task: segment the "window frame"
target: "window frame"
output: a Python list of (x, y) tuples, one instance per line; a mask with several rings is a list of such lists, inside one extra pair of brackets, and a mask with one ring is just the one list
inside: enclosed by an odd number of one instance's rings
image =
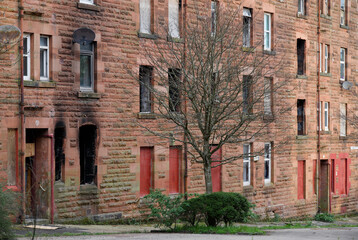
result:
[(329, 46), (330, 45), (326, 44), (324, 46), (325, 51), (324, 49), (324, 73), (329, 73)]
[[(297, 41), (297, 75), (305, 76), (306, 74), (306, 40), (304, 39), (298, 38)], [(302, 47), (301, 45), (302, 43), (303, 45)], [(302, 57), (301, 55), (302, 53)], [(300, 46), (300, 49), (299, 47)], [(302, 48), (304, 49), (301, 49)], [(303, 66), (300, 66), (301, 65)]]
[(347, 135), (347, 104), (345, 103), (340, 103), (340, 136), (342, 137), (346, 137)]
[[(251, 151), (251, 144), (244, 144), (243, 147), (243, 186), (250, 186), (251, 184), (251, 155), (250, 157)], [(246, 182), (244, 177), (245, 171), (245, 163), (249, 163), (247, 164), (248, 168), (247, 175), (248, 180)], [(245, 154), (245, 147), (247, 147), (247, 151)]]
[[(252, 15), (252, 8), (243, 8), (243, 47), (252, 47), (253, 24)], [(245, 15), (245, 11), (249, 13)]]
[[(181, 77), (181, 69), (177, 68), (169, 68), (168, 71), (168, 95), (169, 99), (168, 104), (168, 108), (170, 112), (180, 112), (181, 110), (181, 95), (180, 91)], [(172, 84), (173, 80), (175, 81), (176, 86)], [(177, 101), (177, 103), (176, 104), (173, 102)], [(174, 93), (177, 92), (177, 95)]]
[(85, 86), (81, 86), (81, 82), (80, 85), (80, 91), (83, 92), (94, 92), (94, 76), (95, 70), (94, 72), (95, 52), (95, 44), (93, 41), (91, 44), (91, 51), (87, 50), (84, 50), (80, 49), (80, 76), (81, 74), (81, 57), (84, 56), (90, 56), (90, 64), (91, 68), (90, 70), (91, 78), (90, 76), (91, 86), (89, 87)]
[[(180, 6), (181, 1), (175, 0), (168, 0), (168, 33), (169, 37), (176, 39), (180, 39), (180, 9), (181, 11)], [(172, 20), (174, 15), (175, 17), (175, 23), (171, 23), (171, 18)], [(173, 6), (176, 6), (175, 10), (174, 8), (173, 10)], [(175, 2), (176, 4), (172, 3)]]
[(243, 84), (242, 92), (243, 100), (243, 113), (248, 115), (253, 113), (253, 83), (252, 76), (250, 75), (244, 75), (242, 84)]
[(329, 131), (329, 104), (330, 106), (329, 102), (323, 102), (324, 104), (324, 131)]
[(27, 75), (24, 74), (25, 70), (23, 73), (23, 80), (30, 81), (31, 81), (31, 35), (29, 34), (24, 34), (23, 37), (23, 41), (25, 38), (27, 42), (26, 46), (28, 50), (26, 54), (23, 50), (23, 58), (27, 58), (26, 62), (27, 64), (27, 69), (26, 67), (27, 73)]
[[(264, 77), (264, 115), (267, 116), (272, 116), (273, 114), (273, 78), (271, 77)], [(270, 91), (267, 91), (268, 90)]]
[[(304, 99), (298, 99), (297, 102), (297, 135), (302, 136), (306, 135), (306, 116), (305, 112), (306, 104), (306, 100)], [(300, 134), (299, 127), (298, 128), (299, 124), (299, 105), (298, 107), (299, 102), (302, 102), (302, 109), (303, 107), (302, 112), (302, 134)]]
[[(264, 145), (264, 183), (266, 184), (270, 184), (272, 181), (272, 143), (270, 142), (266, 142)], [(268, 160), (268, 177), (267, 179), (265, 175), (266, 171), (266, 163)], [(267, 156), (266, 149), (266, 145), (270, 146), (269, 147), (268, 158)]]
[(79, 3), (87, 4), (94, 5), (95, 4), (94, 1), (96, 0), (79, 0)]
[(340, 25), (343, 26), (347, 26), (347, 1), (345, 0), (340, 0), (340, 6), (339, 4), (340, 12)]
[[(41, 64), (41, 56), (40, 59), (40, 80), (43, 81), (49, 81), (50, 71), (49, 73), (50, 67), (50, 36), (40, 35), (40, 55), (42, 54), (41, 51), (42, 50), (44, 50), (45, 55), (46, 53), (46, 58), (42, 58), (47, 60), (45, 61)], [(47, 42), (47, 46), (41, 46), (41, 38), (45, 38)], [(44, 74), (48, 76), (41, 76), (41, 70), (42, 66), (44, 68), (44, 72), (46, 72), (46, 74)]]
[(298, 13), (297, 11), (298, 15), (304, 16), (305, 14), (306, 16), (306, 1), (304, 0), (298, 0)]
[(211, 3), (211, 35), (214, 36), (215, 36), (216, 32), (217, 22), (217, 17), (218, 17), (217, 15), (218, 11), (217, 13), (218, 7), (218, 2), (214, 0), (212, 0)]
[[(269, 51), (273, 50), (272, 49), (272, 13), (265, 12), (264, 15), (264, 50)], [(266, 40), (268, 37), (268, 47), (266, 44)], [(268, 22), (265, 20), (268, 19)], [(268, 18), (265, 17), (268, 16)], [(267, 28), (268, 26), (268, 30)]]
[[(140, 113), (152, 113), (153, 111), (152, 95), (150, 87), (152, 87), (153, 69), (153, 67), (151, 66), (141, 65), (139, 71), (139, 76), (140, 90), (139, 88), (140, 96)], [(148, 95), (148, 97), (149, 99), (143, 99), (142, 96), (142, 89), (147, 89), (149, 97)], [(143, 111), (145, 110), (143, 104), (145, 100), (147, 100), (147, 101), (149, 105), (150, 111)], [(145, 85), (147, 83), (143, 83), (143, 81), (147, 81), (146, 77), (148, 77), (149, 82), (148, 84), (151, 85), (147, 87), (142, 85), (144, 84)], [(143, 72), (149, 75), (147, 76), (147, 75), (143, 76), (142, 72)], [(143, 105), (143, 109), (142, 107)]]
[[(152, 34), (152, 0), (140, 0), (139, 3), (139, 11), (140, 15), (139, 22), (140, 27), (139, 30), (140, 33), (148, 34)], [(142, 20), (149, 20), (149, 24), (144, 24), (144, 21)], [(149, 12), (149, 16), (145, 16), (145, 14), (148, 14)], [(149, 9), (145, 7), (148, 7), (148, 2), (149, 4)]]
[[(347, 49), (345, 48), (340, 48), (340, 81), (346, 81), (346, 65)], [(342, 52), (343, 54), (343, 59), (342, 56)], [(342, 65), (343, 67), (343, 72), (342, 69)], [(342, 79), (342, 75), (343, 73), (343, 77)]]

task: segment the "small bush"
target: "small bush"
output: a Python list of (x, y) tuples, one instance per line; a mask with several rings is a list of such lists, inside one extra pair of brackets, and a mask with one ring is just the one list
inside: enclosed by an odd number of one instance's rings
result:
[(184, 211), (181, 218), (184, 221), (186, 221), (192, 225), (196, 225), (199, 221), (203, 219), (207, 226), (217, 226), (220, 222), (224, 222), (226, 226), (230, 225), (234, 222), (242, 222), (246, 220), (250, 213), (250, 208), (252, 205), (247, 199), (238, 193), (233, 193), (218, 192), (210, 194), (205, 194), (198, 197), (186, 201), (182, 204)]
[(160, 227), (164, 226), (168, 228), (172, 228), (172, 225), (176, 226), (177, 221), (178, 221), (180, 216), (184, 211), (182, 207), (183, 194), (179, 194), (174, 196), (169, 196), (162, 194), (160, 190), (150, 191), (150, 193), (143, 198), (148, 200), (148, 206), (151, 210), (149, 217), (154, 217), (158, 222), (157, 226)]
[(314, 220), (318, 221), (327, 222), (334, 222), (335, 218), (334, 215), (326, 213), (317, 213), (314, 218)]
[(16, 195), (13, 191), (6, 189), (1, 183), (0, 185), (0, 239), (13, 239), (14, 237), (12, 230), (12, 224), (10, 219), (10, 215), (12, 214), (16, 214), (18, 209), (16, 206), (17, 202), (16, 199)]

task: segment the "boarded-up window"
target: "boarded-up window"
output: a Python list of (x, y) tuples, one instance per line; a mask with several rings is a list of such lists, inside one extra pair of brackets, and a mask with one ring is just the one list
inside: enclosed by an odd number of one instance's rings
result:
[(330, 182), (330, 186), (332, 194), (333, 193), (335, 193), (335, 160), (333, 159), (331, 159), (331, 171), (330, 178), (331, 176)]
[(272, 97), (273, 79), (271, 78), (265, 77), (264, 80), (264, 114), (267, 115), (272, 115)]
[(179, 193), (180, 191), (180, 170), (181, 148), (179, 147), (170, 147), (169, 152), (169, 193)]
[[(222, 181), (221, 173), (222, 169), (221, 165), (219, 165), (221, 160), (222, 160), (221, 151), (221, 149), (219, 149), (214, 153), (213, 153), (211, 158), (212, 162), (211, 164), (212, 184), (212, 188), (213, 192), (218, 192), (222, 190), (222, 186), (221, 179)], [(212, 146), (211, 149), (215, 148), (217, 146)], [(218, 164), (219, 166), (217, 166)]]
[(297, 100), (297, 134), (300, 135), (305, 135), (305, 130), (306, 126), (305, 125), (305, 100)]
[(251, 114), (252, 113), (253, 105), (252, 107), (253, 101), (253, 95), (252, 90), (253, 92), (252, 85), (252, 76), (243, 75), (243, 112), (247, 114)]
[(18, 170), (17, 151), (18, 153), (17, 134), (17, 129), (8, 129), (7, 148), (7, 162), (8, 160), (7, 169), (7, 177), (8, 175), (7, 181), (7, 185), (11, 186), (15, 186), (17, 182)]
[(312, 180), (313, 184), (313, 190), (314, 194), (317, 194), (317, 190), (316, 186), (317, 188), (316, 184), (317, 182), (315, 181), (317, 181), (316, 177), (317, 165), (317, 160), (313, 160), (313, 169), (312, 167), (313, 171), (313, 182)]
[(146, 112), (148, 113), (152, 111), (151, 100), (151, 87), (152, 85), (151, 80), (152, 76), (153, 68), (149, 66), (140, 66), (140, 112)]
[(168, 69), (169, 89), (169, 110), (173, 112), (179, 112), (180, 110), (180, 102), (181, 104), (180, 95), (180, 69)]
[(143, 196), (149, 194), (151, 189), (153, 188), (153, 182), (154, 184), (153, 177), (153, 147), (141, 147), (140, 150), (140, 196)]
[(305, 199), (305, 161), (298, 161), (298, 167), (297, 171), (298, 171), (297, 175), (298, 177), (298, 187), (297, 185), (298, 193), (298, 199)]
[(340, 194), (346, 194), (348, 193), (347, 188), (348, 184), (347, 169), (347, 159), (341, 159), (340, 164), (339, 173), (340, 171)]
[(297, 39), (297, 59), (298, 63), (297, 72), (298, 75), (304, 75), (305, 73), (306, 68), (305, 63), (305, 40), (301, 39)]

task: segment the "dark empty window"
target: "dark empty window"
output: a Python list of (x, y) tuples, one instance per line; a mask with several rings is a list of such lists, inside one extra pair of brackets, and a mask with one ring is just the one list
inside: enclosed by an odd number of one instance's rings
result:
[(297, 72), (298, 75), (304, 75), (305, 73), (306, 68), (305, 65), (305, 40), (299, 39), (297, 39), (297, 59), (298, 63)]
[(54, 136), (55, 152), (55, 181), (62, 180), (63, 169), (65, 164), (64, 142), (66, 136), (65, 135), (65, 128), (63, 127), (59, 128), (55, 128)]
[(79, 135), (80, 155), (80, 180), (81, 184), (91, 184), (95, 183), (96, 171), (95, 161), (96, 145), (97, 130), (96, 126), (92, 125), (87, 125), (80, 127)]
[(149, 66), (140, 66), (140, 93), (140, 112), (150, 112), (152, 111), (151, 98), (151, 89), (152, 83), (151, 83), (153, 68)]
[(243, 76), (243, 112), (247, 114), (250, 113), (252, 113), (252, 98), (253, 94), (252, 93), (252, 76), (245, 76), (247, 75)]
[(297, 134), (300, 135), (305, 135), (305, 100), (297, 100)]
[(180, 69), (170, 69), (168, 70), (169, 88), (169, 110), (173, 112), (179, 112), (180, 110), (180, 102), (181, 104), (180, 97)]

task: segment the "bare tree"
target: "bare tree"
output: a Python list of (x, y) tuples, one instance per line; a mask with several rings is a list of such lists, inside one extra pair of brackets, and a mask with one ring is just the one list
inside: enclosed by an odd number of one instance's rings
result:
[(165, 124), (159, 123), (157, 127), (148, 127), (142, 124), (150, 132), (161, 137), (181, 142), (188, 145), (188, 153), (192, 161), (202, 164), (205, 177), (206, 193), (212, 193), (212, 185), (211, 168), (235, 161), (242, 158), (243, 154), (227, 156), (220, 160), (213, 160), (212, 156), (224, 145), (230, 143), (243, 143), (258, 139), (264, 134), (264, 130), (275, 120), (274, 116), (283, 109), (272, 108), (272, 102), (282, 85), (282, 81), (272, 81), (272, 77), (280, 70), (282, 63), (275, 58), (273, 51), (264, 51), (262, 47), (262, 41), (253, 41), (251, 29), (251, 19), (246, 19), (238, 5), (221, 4), (219, 8), (212, 6), (210, 12), (210, 4), (203, 5), (197, 4), (184, 10), (184, 16), (179, 39), (174, 39), (166, 35), (170, 30), (170, 26), (154, 41), (142, 41), (144, 57), (150, 70), (154, 72), (153, 79), (148, 80), (149, 73), (142, 67), (138, 76), (131, 68), (130, 73), (136, 75), (141, 87), (141, 112), (151, 112), (159, 119), (163, 119), (172, 124), (166, 129)]

